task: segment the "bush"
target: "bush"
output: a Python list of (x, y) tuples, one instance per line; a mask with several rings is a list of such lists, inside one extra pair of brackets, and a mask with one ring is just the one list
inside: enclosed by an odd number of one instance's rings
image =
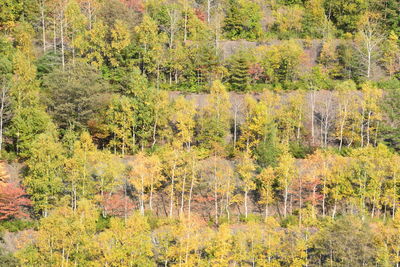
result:
[(9, 221), (4, 221), (0, 222), (0, 232), (4, 231), (15, 232), (16, 232), (28, 229), (33, 228), (36, 226), (36, 222), (35, 221), (19, 220), (7, 220)]

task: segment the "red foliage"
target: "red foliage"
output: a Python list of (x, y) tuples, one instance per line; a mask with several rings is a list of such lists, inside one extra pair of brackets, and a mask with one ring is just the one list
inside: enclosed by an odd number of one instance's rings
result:
[(133, 202), (129, 197), (125, 197), (122, 193), (119, 193), (111, 195), (109, 194), (105, 194), (102, 201), (102, 205), (106, 215), (124, 217), (125, 213), (129, 214), (135, 207), (134, 203)]
[(202, 10), (197, 8), (196, 10), (195, 8), (195, 14), (198, 18), (200, 20), (203, 22), (205, 22), (206, 15), (205, 14)]
[(250, 66), (248, 72), (251, 78), (256, 81), (262, 79), (260, 78), (264, 78), (264, 70), (260, 64), (256, 63)]
[(26, 192), (20, 187), (15, 184), (9, 183), (0, 184), (0, 220), (4, 220), (16, 218), (29, 217), (29, 215), (24, 212), (24, 208), (31, 206), (31, 201), (26, 197)]
[(127, 7), (132, 9), (138, 12), (143, 13), (144, 11), (144, 5), (141, 0), (120, 0), (121, 2), (127, 6)]

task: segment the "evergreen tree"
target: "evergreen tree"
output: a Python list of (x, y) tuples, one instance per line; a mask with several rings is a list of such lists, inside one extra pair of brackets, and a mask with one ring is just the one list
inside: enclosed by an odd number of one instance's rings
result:
[(236, 91), (243, 91), (245, 92), (249, 90), (250, 84), (249, 64), (248, 57), (244, 51), (241, 51), (234, 55), (230, 61), (229, 69), (230, 69), (229, 83), (230, 83), (232, 89)]

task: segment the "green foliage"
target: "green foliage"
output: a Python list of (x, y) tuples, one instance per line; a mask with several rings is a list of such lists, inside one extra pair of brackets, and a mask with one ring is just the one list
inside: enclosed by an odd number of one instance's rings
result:
[(61, 64), (61, 59), (59, 54), (55, 54), (53, 51), (49, 51), (41, 57), (36, 60), (35, 65), (36, 63), (37, 72), (37, 76), (39, 79), (43, 79), (44, 77), (45, 76), (51, 73), (57, 69), (60, 68)]
[(10, 253), (4, 252), (3, 249), (0, 249), (0, 267), (16, 267), (20, 265), (20, 264), (17, 258), (15, 257)]
[(220, 144), (224, 144), (228, 133), (229, 127), (229, 109), (230, 107), (229, 96), (224, 85), (219, 81), (215, 81), (212, 85), (210, 89), (210, 94), (208, 97), (208, 103), (202, 118), (200, 127), (201, 127), (199, 135), (197, 138), (206, 148), (211, 148)]
[(234, 40), (240, 39), (255, 40), (259, 39), (262, 35), (261, 18), (261, 12), (260, 8), (257, 3), (254, 3), (250, 1), (240, 0), (229, 0), (228, 5), (228, 9), (227, 14), (224, 21), (224, 30), (227, 38)]
[(12, 220), (4, 221), (0, 222), (0, 232), (6, 231), (13, 232), (17, 232), (32, 228), (36, 226), (36, 222), (35, 221), (23, 220), (17, 219), (19, 220)]
[(249, 90), (250, 84), (249, 66), (249, 62), (248, 57), (250, 56), (243, 51), (240, 51), (232, 57), (230, 61), (230, 67), (229, 65), (230, 73), (229, 82), (231, 87), (234, 91), (238, 91), (245, 92)]
[(357, 27), (361, 16), (368, 8), (368, 1), (364, 0), (349, 0), (351, 1), (343, 0), (329, 0), (324, 2), (326, 13), (330, 12), (331, 19), (338, 29), (342, 34), (347, 33), (354, 33), (357, 31)]
[(262, 48), (262, 52), (263, 54), (261, 63), (269, 80), (273, 83), (285, 83), (293, 81), (297, 78), (301, 62), (301, 59), (304, 54), (302, 47), (294, 40), (284, 41), (278, 45), (274, 45), (269, 48), (265, 47)]
[[(28, 214), (35, 220), (0, 222), (6, 248), (16, 243), (15, 252), (0, 251), (0, 266), (362, 266), (393, 266), (400, 262), (399, 224), (400, 160), (400, 88), (399, 11), (399, 1), (335, 0), (281, 0), (271, 1), (249, 0), (65, 0), (61, 1), (39, 0), (3, 0), (0, 9), (0, 151), (0, 184), (15, 182), (16, 186), (23, 186), (33, 204)], [(366, 74), (369, 53), (372, 70)], [(19, 200), (11, 199), (10, 207)], [(0, 199), (9, 199), (5, 192)]]
[(349, 216), (340, 219), (329, 225), (315, 236), (313, 241), (315, 254), (324, 259), (323, 264), (336, 264), (339, 266), (367, 264), (372, 265), (376, 263), (376, 255), (377, 251), (373, 242), (373, 234), (367, 223), (362, 221), (358, 218)]
[(303, 144), (296, 142), (291, 142), (289, 145), (289, 149), (291, 153), (295, 158), (302, 159), (306, 158), (306, 156), (312, 154), (313, 152), (313, 151), (312, 147), (307, 146)]
[(47, 133), (38, 136), (32, 143), (31, 152), (32, 155), (27, 162), (27, 167), (26, 176), (24, 180), (24, 184), (27, 188), (27, 192), (30, 194), (33, 201), (35, 212), (47, 216), (49, 210), (53, 208), (57, 203), (60, 197), (60, 193), (63, 192), (63, 186), (62, 182), (64, 177), (64, 172), (63, 168), (65, 163), (64, 160), (63, 149), (60, 143), (58, 143), (53, 133)]
[(277, 160), (281, 152), (278, 143), (277, 133), (277, 129), (275, 125), (274, 124), (266, 126), (268, 127), (268, 128), (267, 132), (263, 141), (259, 143), (254, 152), (257, 160), (257, 162), (260, 166), (264, 168), (268, 166), (272, 166), (275, 167), (277, 163)]
[(96, 222), (96, 232), (100, 232), (104, 231), (110, 227), (110, 225), (111, 217), (108, 216), (104, 217), (103, 215), (99, 214), (98, 220)]
[(8, 29), (14, 26), (15, 24), (20, 18), (22, 14), (23, 10), (23, 2), (15, 0), (7, 0), (2, 3), (2, 7), (0, 10), (0, 18), (1, 16), (0, 23), (0, 29)]
[(0, 35), (0, 74), (2, 75), (11, 74), (13, 66), (13, 56), (15, 52), (15, 50), (12, 45), (12, 42), (8, 39), (6, 35)]
[(45, 101), (48, 107), (49, 114), (53, 117), (58, 126), (65, 129), (72, 125), (78, 129), (86, 128), (89, 120), (94, 119), (101, 109), (104, 108), (107, 101), (105, 93), (106, 85), (104, 81), (96, 70), (86, 65), (77, 63), (76, 65), (68, 65), (65, 71), (58, 69), (46, 76), (44, 80), (44, 88), (46, 97)]
[(384, 130), (384, 142), (397, 151), (399, 151), (400, 147), (400, 134), (399, 130), (400, 122), (400, 109), (399, 105), (400, 97), (400, 90), (399, 88), (400, 82), (396, 79), (389, 82), (383, 85), (387, 88), (387, 95), (384, 97), (382, 105), (389, 119), (386, 122)]
[(7, 134), (14, 139), (14, 148), (17, 153), (22, 157), (27, 157), (31, 155), (30, 149), (32, 144), (36, 137), (38, 135), (45, 132), (51, 125), (50, 119), (48, 115), (41, 107), (35, 108), (22, 108), (15, 114), (11, 120), (11, 125), (8, 130)]

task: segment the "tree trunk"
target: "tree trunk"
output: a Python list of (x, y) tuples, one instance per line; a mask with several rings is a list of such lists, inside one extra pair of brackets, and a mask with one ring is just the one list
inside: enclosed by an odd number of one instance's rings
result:
[(362, 112), (361, 122), (360, 131), (361, 143), (361, 147), (365, 146), (364, 145), (364, 120), (365, 108), (363, 105)]
[(316, 144), (315, 143), (315, 138), (314, 125), (315, 103), (315, 91), (313, 90), (311, 94), (311, 129), (312, 141), (312, 145)]
[(372, 52), (369, 48), (368, 50), (367, 55), (367, 78), (370, 78), (371, 74), (370, 76), (371, 72), (371, 64)]
[(158, 119), (158, 115), (156, 115), (156, 116), (153, 128), (153, 136), (152, 149), (156, 143), (156, 135), (157, 127)]
[(46, 1), (42, 0), (40, 2), (40, 11), (41, 17), (42, 35), (42, 47), (44, 54), (46, 51), (46, 35), (45, 18), (45, 2)]
[(173, 209), (174, 193), (174, 187), (175, 171), (176, 165), (175, 161), (173, 167), (172, 172), (171, 181), (170, 204), (170, 208), (169, 217), (172, 218), (173, 214)]
[(187, 23), (188, 19), (187, 10), (185, 10), (184, 23), (184, 44), (186, 44), (187, 36)]
[(218, 190), (217, 172), (216, 163), (216, 155), (214, 155), (214, 188), (215, 208), (215, 223), (218, 224), (218, 193), (217, 188)]
[(247, 204), (248, 192), (246, 189), (245, 191), (244, 205), (245, 207), (245, 218), (249, 217), (248, 216), (248, 206)]
[(233, 139), (234, 143), (234, 149), (236, 148), (237, 136), (237, 119), (238, 107), (235, 106), (234, 117), (234, 141)]
[(192, 173), (190, 189), (189, 193), (188, 206), (188, 217), (190, 221), (191, 215), (191, 206), (192, 196), (194, 184), (195, 175), (194, 170), (194, 162), (193, 160), (192, 167)]
[(213, 0), (207, 0), (207, 23), (210, 24), (210, 20), (211, 14), (210, 15), (211, 9), (211, 1)]
[(284, 195), (284, 217), (288, 216), (287, 215), (287, 209), (288, 193), (288, 188), (286, 185)]
[(342, 148), (343, 142), (343, 135), (344, 127), (346, 122), (347, 116), (347, 105), (345, 105), (344, 109), (343, 113), (344, 112), (342, 120), (340, 126), (340, 139), (339, 150), (343, 149)]
[(337, 201), (335, 198), (334, 203), (334, 205), (332, 213), (332, 219), (336, 218), (335, 217), (337, 206)]
[(65, 59), (64, 42), (64, 11), (61, 11), (60, 16), (60, 27), (61, 47), (62, 65), (62, 69), (65, 70)]
[(5, 103), (7, 91), (6, 85), (4, 84), (3, 83), (1, 95), (0, 112), (0, 155), (2, 151), (3, 137), (3, 129), (5, 113)]
[(371, 113), (373, 112), (369, 111), (368, 113), (367, 126), (367, 146), (369, 146), (370, 142), (370, 127)]
[(57, 46), (56, 37), (57, 39), (56, 30), (56, 14), (54, 14), (53, 21), (53, 45), (54, 53), (58, 52), (57, 51)]
[(395, 192), (397, 192), (396, 183), (397, 182), (396, 179), (396, 175), (394, 175), (393, 178), (393, 190), (394, 194), (393, 198), (393, 202), (392, 206), (393, 204), (392, 210), (393, 208), (392, 219), (394, 219), (395, 218), (397, 197), (397, 193)]
[(126, 181), (125, 179), (124, 186), (124, 217), (125, 223), (128, 217), (128, 197), (127, 186)]
[(144, 178), (142, 174), (141, 176), (141, 188), (140, 203), (140, 211), (141, 215), (144, 215)]
[[(153, 200), (152, 202), (153, 197), (153, 193), (154, 187), (153, 182), (152, 180), (150, 187), (150, 192), (149, 203), (149, 207), (152, 212), (153, 210), (153, 206), (152, 204)], [(152, 179), (153, 181), (153, 178)]]
[[(226, 195), (226, 203), (225, 208), (227, 215), (228, 222), (230, 221), (230, 217), (229, 206), (230, 199), (229, 201), (229, 194), (227, 190)], [(230, 188), (229, 181), (228, 183), (228, 188)]]
[(184, 205), (184, 199), (185, 191), (186, 175), (186, 170), (185, 168), (185, 172), (184, 174), (182, 187), (181, 196), (181, 201), (180, 214), (183, 215)]

